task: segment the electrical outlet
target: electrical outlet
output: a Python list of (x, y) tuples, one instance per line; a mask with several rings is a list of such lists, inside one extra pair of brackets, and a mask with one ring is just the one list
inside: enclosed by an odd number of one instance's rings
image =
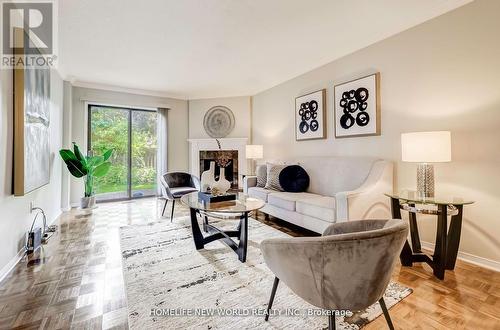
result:
[(31, 201), (29, 205), (30, 205), (30, 215), (33, 211), (34, 207), (34, 201)]

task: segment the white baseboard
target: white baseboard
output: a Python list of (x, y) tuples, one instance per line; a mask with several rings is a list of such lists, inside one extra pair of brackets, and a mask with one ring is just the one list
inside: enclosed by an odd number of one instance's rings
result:
[(23, 257), (25, 253), (25, 249), (23, 247), (17, 254), (17, 255), (8, 262), (8, 264), (3, 267), (0, 271), (0, 282), (4, 280), (4, 279), (17, 264)]
[[(22, 249), (18, 251), (17, 255), (8, 262), (0, 271), (0, 281), (1, 283), (4, 279), (11, 271), (23, 257), (26, 253), (24, 246)], [(63, 211), (62, 208), (60, 213), (50, 221), (48, 221), (47, 226), (49, 226), (53, 224), (62, 214)]]
[[(476, 256), (469, 253), (459, 251), (457, 258), (461, 260), (481, 267), (500, 272), (500, 262), (489, 259), (482, 257)], [(429, 242), (421, 241), (422, 248), (427, 249), (433, 251), (435, 246), (435, 244)]]

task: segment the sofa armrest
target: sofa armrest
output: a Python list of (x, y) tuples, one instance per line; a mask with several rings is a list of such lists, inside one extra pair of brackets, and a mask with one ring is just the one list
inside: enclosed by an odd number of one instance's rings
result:
[(257, 184), (257, 176), (245, 176), (245, 177), (243, 180), (243, 190), (245, 194), (248, 194), (248, 188), (255, 187)]
[(393, 163), (386, 161), (377, 161), (373, 165), (369, 175), (363, 184), (356, 190), (340, 192), (335, 195), (336, 201), (336, 222), (342, 222), (350, 220), (377, 219), (390, 219), (391, 215), (389, 199), (383, 193), (393, 192)]

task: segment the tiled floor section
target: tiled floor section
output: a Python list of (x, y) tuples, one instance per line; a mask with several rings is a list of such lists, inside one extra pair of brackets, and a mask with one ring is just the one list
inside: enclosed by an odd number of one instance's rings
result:
[[(162, 220), (167, 227), (171, 219), (160, 217), (162, 202), (150, 198), (131, 202), (101, 204), (91, 216), (83, 216), (75, 211), (65, 213), (59, 220), (60, 230), (41, 251), (20, 262), (11, 273), (0, 285), (0, 329), (34, 329), (127, 329), (127, 312), (119, 242), (118, 228), (124, 225), (143, 224)], [(413, 288), (414, 293), (392, 309), (391, 314), (397, 329), (500, 329), (500, 274), (458, 261), (455, 272), (447, 272), (445, 281), (435, 280), (427, 266), (396, 269), (393, 279)], [(258, 219), (294, 236), (303, 236), (311, 233), (275, 219), (267, 222), (261, 213)], [(378, 318), (365, 329), (386, 329), (385, 320)], [(187, 215), (188, 211), (177, 202), (175, 217)]]

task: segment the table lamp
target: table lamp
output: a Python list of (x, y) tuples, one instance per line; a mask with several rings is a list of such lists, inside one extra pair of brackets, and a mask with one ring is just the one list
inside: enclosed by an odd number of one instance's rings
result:
[(402, 161), (407, 162), (413, 162), (418, 163), (417, 172), (417, 192), (419, 196), (426, 197), (434, 197), (434, 172), (433, 163), (442, 162), (451, 162), (451, 133), (448, 131), (433, 131), (431, 132), (421, 132), (405, 133), (401, 134), (402, 157)]
[(254, 173), (254, 169), (255, 167), (253, 163), (255, 159), (262, 159), (263, 157), (263, 146), (261, 145), (246, 145), (246, 158), (251, 160), (251, 169), (250, 174), (253, 175)]

